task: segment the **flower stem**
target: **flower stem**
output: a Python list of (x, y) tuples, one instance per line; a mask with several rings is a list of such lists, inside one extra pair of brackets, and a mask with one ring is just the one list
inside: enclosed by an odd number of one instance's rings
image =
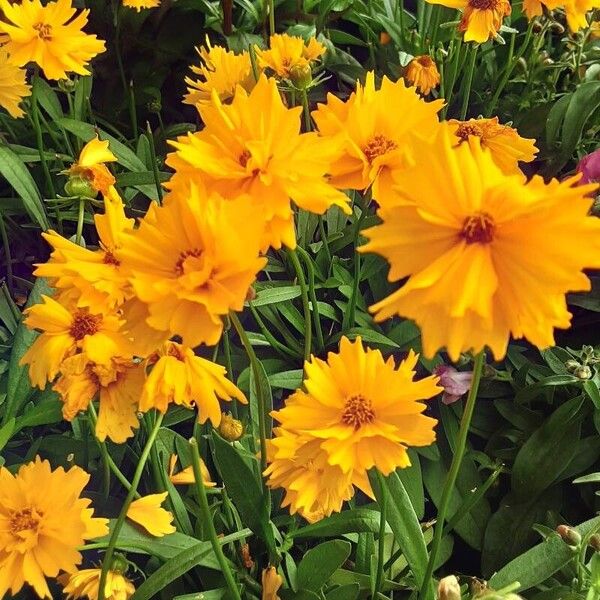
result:
[(83, 225), (84, 224), (85, 206), (85, 198), (81, 197), (79, 198), (78, 217), (76, 233), (75, 242), (77, 246), (81, 245)]
[(475, 67), (475, 62), (479, 45), (477, 43), (471, 50), (468, 66), (467, 67), (465, 84), (463, 94), (461, 110), (459, 120), (465, 120), (467, 113)]
[(298, 245), (297, 250), (300, 254), (307, 268), (309, 284), (309, 292), (310, 298), (313, 308), (312, 314), (313, 318), (319, 351), (323, 350), (325, 346), (324, 341), (317, 301), (315, 289), (315, 274), (311, 259), (308, 253)]
[(269, 23), (269, 30), (271, 35), (274, 35), (276, 33), (275, 28), (275, 15), (274, 0), (268, 0)]
[(375, 584), (373, 594), (373, 598), (377, 598), (381, 588), (383, 580), (384, 568), (385, 536), (385, 530), (387, 510), (387, 500), (386, 487), (384, 484), (384, 480), (380, 472), (376, 471), (381, 492), (379, 505), (380, 513), (380, 519), (378, 543), (377, 567)]
[(205, 532), (207, 532), (215, 555), (220, 566), (223, 575), (230, 593), (233, 600), (241, 600), (239, 590), (219, 542), (210, 510), (209, 504), (201, 473), (200, 459), (197, 441), (192, 437), (189, 441), (191, 452), (193, 470), (197, 488), (200, 507), (200, 512)]
[(111, 565), (119, 533), (124, 523), (129, 508), (135, 496), (147, 461), (152, 447), (158, 434), (163, 419), (163, 415), (159, 414), (156, 420), (141, 454), (132, 480), (131, 485), (118, 517), (111, 532), (106, 552), (103, 561), (98, 590), (98, 600), (105, 600), (105, 591), (107, 575)]
[[(304, 360), (306, 361), (310, 360), (312, 348), (312, 335), (311, 316), (307, 286), (303, 270), (298, 257), (296, 250), (290, 250), (288, 254), (295, 269), (301, 291), (301, 297), (304, 311), (305, 329)], [(316, 311), (316, 306), (312, 308)]]
[(308, 96), (306, 88), (303, 88), (301, 93), (302, 99), (305, 129), (306, 132), (310, 132), (312, 129), (312, 124), (308, 99)]
[(472, 382), (462, 416), (456, 447), (449, 472), (445, 482), (440, 503), (426, 572), (422, 582), (419, 598), (423, 600), (429, 600), (431, 588), (430, 582), (441, 543), (444, 530), (444, 526), (449, 505), (461, 464), (466, 450), (467, 438), (470, 426), (485, 359), (485, 351), (481, 350), (475, 357)]
[(0, 234), (2, 241), (5, 257), (7, 275), (7, 279), (8, 287), (11, 293), (14, 291), (14, 281), (12, 263), (12, 257), (11, 252), (10, 245), (4, 220), (4, 216), (0, 213)]

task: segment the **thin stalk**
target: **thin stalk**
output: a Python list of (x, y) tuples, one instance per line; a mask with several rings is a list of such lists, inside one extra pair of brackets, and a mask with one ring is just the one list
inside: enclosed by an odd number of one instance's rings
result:
[(84, 224), (85, 206), (85, 198), (81, 197), (79, 199), (78, 216), (76, 233), (75, 242), (77, 246), (81, 245), (83, 225)]
[(458, 65), (460, 58), (462, 47), (462, 38), (458, 38), (453, 45), (453, 52), (452, 61), (449, 69), (448, 70), (448, 81), (444, 80), (444, 85), (445, 93), (444, 97), (446, 101), (446, 104), (442, 110), (442, 116), (445, 118), (450, 105), (458, 71)]
[(467, 113), (475, 67), (475, 62), (479, 45), (477, 43), (471, 50), (469, 61), (467, 68), (465, 84), (463, 94), (462, 105), (459, 120), (465, 120)]
[[(295, 359), (302, 354), (302, 350), (299, 345), (296, 353), (293, 349), (276, 339), (270, 331), (261, 317), (257, 309), (250, 302), (249, 307), (258, 326), (264, 336), (273, 349), (285, 357), (286, 356)], [(292, 338), (291, 333), (287, 332), (280, 328), (279, 331), (288, 344), (294, 344), (295, 342)]]
[(206, 492), (201, 473), (200, 459), (197, 440), (193, 437), (189, 442), (191, 453), (194, 476), (197, 486), (199, 503), (202, 522), (204, 531), (208, 533), (210, 542), (229, 590), (231, 597), (235, 600), (241, 600), (239, 590), (224, 554), (215, 529)]
[(323, 350), (325, 346), (318, 308), (315, 286), (315, 274), (311, 259), (307, 252), (298, 245), (297, 249), (305, 263), (307, 269), (309, 284), (309, 294), (313, 309), (312, 313), (319, 351)]
[[(359, 292), (360, 275), (361, 267), (361, 255), (355, 251), (354, 256), (354, 269), (352, 294), (349, 302), (348, 309), (345, 314), (342, 324), (344, 330), (354, 326), (355, 320), (356, 305)], [(357, 220), (354, 235), (354, 243), (355, 249), (357, 248), (361, 225), (367, 213), (367, 201), (365, 204), (361, 206), (361, 214)]]
[(324, 223), (323, 215), (318, 215), (318, 224), (319, 230), (325, 251), (327, 259), (327, 264), (330, 265), (332, 264), (332, 255), (330, 250), (326, 232), (325, 230)]
[[(233, 382), (235, 382), (232, 363), (230, 339), (229, 340), (230, 323), (227, 318), (227, 325), (224, 332), (223, 339), (223, 350), (225, 362), (225, 366), (227, 371), (227, 375), (229, 379)], [(232, 411), (232, 415), (236, 418), (238, 418), (238, 409), (237, 400), (233, 399), (231, 405)]]
[(429, 600), (432, 587), (430, 583), (443, 536), (445, 521), (451, 497), (465, 452), (468, 434), (474, 410), (477, 394), (485, 360), (485, 353), (482, 349), (475, 357), (472, 382), (464, 409), (460, 425), (456, 448), (448, 475), (445, 482), (439, 508), (426, 572), (422, 582), (419, 598), (423, 600)]
[(310, 113), (310, 109), (308, 99), (308, 94), (306, 88), (303, 88), (301, 93), (303, 109), (305, 130), (306, 132), (310, 132), (312, 129), (312, 122)]
[(0, 233), (2, 241), (5, 256), (7, 276), (7, 282), (9, 290), (12, 292), (14, 288), (14, 281), (12, 263), (12, 258), (9, 241), (4, 220), (4, 216), (0, 211)]
[(275, 28), (275, 17), (274, 0), (268, 0), (269, 22), (269, 30), (271, 35), (274, 35), (276, 33)]
[(163, 415), (159, 414), (157, 419), (140, 456), (129, 490), (117, 519), (111, 533), (102, 565), (102, 569), (99, 582), (98, 595), (98, 600), (105, 600), (105, 591), (107, 575), (111, 565), (119, 533), (125, 521), (128, 510), (134, 498), (152, 447), (158, 434), (163, 419)]
[(380, 517), (378, 545), (377, 567), (375, 584), (373, 594), (373, 598), (377, 598), (380, 592), (383, 580), (384, 570), (385, 532), (387, 509), (387, 493), (383, 478), (380, 472), (377, 470), (377, 475), (381, 492), (380, 503), (379, 501)]
[(163, 192), (159, 177), (159, 173), (158, 168), (156, 152), (152, 130), (149, 122), (147, 122), (147, 131), (150, 148), (152, 164), (153, 174), (158, 197), (158, 203), (162, 205), (163, 196)]
[[(296, 272), (301, 291), (301, 297), (304, 311), (305, 329), (304, 360), (306, 361), (310, 360), (312, 349), (312, 334), (311, 317), (307, 286), (303, 270), (295, 250), (290, 250), (288, 254)], [(316, 306), (312, 308), (316, 311)]]

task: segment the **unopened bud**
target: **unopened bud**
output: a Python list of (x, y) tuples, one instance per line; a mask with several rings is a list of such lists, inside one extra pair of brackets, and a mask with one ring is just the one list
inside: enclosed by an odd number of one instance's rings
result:
[(228, 413), (223, 413), (218, 429), (221, 436), (228, 441), (232, 442), (241, 438), (244, 432), (243, 424)]
[(592, 371), (590, 367), (586, 365), (582, 365), (574, 371), (574, 375), (578, 378), (582, 380), (586, 380), (591, 378), (593, 375)]
[(458, 580), (454, 574), (441, 579), (438, 585), (438, 600), (461, 600), (461, 592)]
[(590, 547), (594, 549), (595, 551), (600, 552), (600, 536), (599, 534), (595, 534), (590, 537), (590, 538), (588, 543)]
[(578, 546), (581, 542), (581, 535), (577, 531), (570, 527), (566, 525), (559, 525), (556, 529), (556, 531), (567, 545), (572, 546)]
[(542, 30), (542, 26), (540, 22), (536, 20), (533, 24), (532, 27), (532, 32), (535, 33), (540, 33)]
[(566, 368), (569, 372), (573, 372), (580, 368), (581, 364), (577, 361), (573, 359), (569, 359), (571, 360), (568, 360), (564, 363)]
[(289, 72), (290, 79), (296, 88), (301, 89), (305, 89), (309, 87), (312, 81), (312, 71), (309, 63), (307, 62), (305, 63), (292, 66)]
[(98, 191), (94, 188), (89, 180), (79, 176), (74, 176), (69, 178), (64, 187), (66, 194), (69, 196), (87, 198), (94, 198), (98, 195)]
[(74, 81), (70, 79), (67, 78), (58, 80), (58, 88), (62, 91), (66, 93), (69, 93), (75, 90), (76, 85)]
[(557, 22), (553, 22), (550, 26), (550, 30), (554, 33), (561, 35), (565, 32), (565, 28), (562, 24)]
[(381, 45), (386, 45), (390, 43), (391, 39), (390, 35), (386, 32), (385, 31), (380, 33), (380, 37), (379, 40)]
[(162, 109), (162, 104), (160, 99), (156, 98), (147, 103), (147, 108), (149, 112), (155, 113), (159, 113)]
[(110, 570), (117, 573), (121, 574), (125, 573), (128, 569), (128, 562), (124, 556), (120, 554), (116, 553), (112, 559)]
[(517, 61), (517, 63), (516, 63), (522, 70), (526, 72), (528, 68), (527, 61), (522, 57), (520, 57)]

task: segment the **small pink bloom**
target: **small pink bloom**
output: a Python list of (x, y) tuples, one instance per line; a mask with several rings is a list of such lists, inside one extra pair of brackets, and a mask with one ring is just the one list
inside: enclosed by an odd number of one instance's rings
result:
[(440, 365), (434, 369), (433, 373), (441, 378), (439, 383), (444, 389), (442, 397), (442, 402), (447, 405), (457, 401), (465, 394), (469, 391), (471, 385), (473, 373), (469, 371), (462, 372), (449, 365)]
[(581, 184), (600, 182), (600, 148), (595, 151), (583, 157), (580, 161), (577, 167), (577, 172), (583, 173), (583, 175), (579, 182)]

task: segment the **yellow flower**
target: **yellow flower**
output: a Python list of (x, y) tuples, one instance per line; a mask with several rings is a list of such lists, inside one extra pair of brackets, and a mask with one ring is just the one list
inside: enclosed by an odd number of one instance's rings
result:
[(214, 426), (219, 426), (221, 419), (219, 400), (230, 400), (234, 398), (243, 403), (247, 402), (243, 393), (230, 381), (226, 378), (226, 371), (224, 367), (195, 355), (192, 349), (173, 342), (166, 342), (155, 355), (150, 357), (147, 362), (153, 367), (146, 380), (140, 401), (139, 407), (142, 412), (155, 408), (164, 413), (171, 402), (189, 408), (198, 407), (198, 423), (204, 423), (209, 419)]
[(168, 496), (168, 492), (161, 493), (144, 496), (132, 502), (127, 511), (127, 518), (142, 526), (148, 533), (156, 537), (160, 537), (175, 532), (176, 528), (172, 525), (173, 517), (172, 513), (162, 508), (161, 505)]
[(270, 488), (285, 488), (285, 495), (282, 503), (283, 507), (289, 506), (290, 514), (298, 513), (310, 522), (315, 522), (332, 514), (341, 511), (343, 503), (354, 495), (353, 483), (372, 497), (371, 489), (365, 472), (360, 473), (355, 471), (344, 472), (340, 466), (328, 464), (328, 454), (322, 447), (323, 440), (306, 434), (298, 434), (283, 428), (274, 428), (275, 437), (268, 441), (268, 459), (270, 464), (264, 473)]
[(257, 256), (262, 232), (261, 215), (255, 213), (249, 205), (239, 206), (213, 196), (209, 198), (194, 183), (189, 190), (189, 195), (170, 195), (165, 198), (163, 206), (152, 205), (137, 230), (125, 236), (122, 250), (117, 255), (131, 272), (131, 283), (138, 298), (148, 305), (149, 313), (146, 322), (154, 329), (182, 336), (185, 344), (193, 347), (201, 343), (216, 344), (224, 328), (221, 318), (232, 310), (242, 310), (248, 289), (266, 260)]
[[(66, 574), (59, 576), (58, 580), (63, 586), (63, 593), (67, 595), (66, 600), (73, 600), (79, 598), (85, 598), (89, 600), (97, 600), (99, 593), (99, 585), (101, 572), (101, 568), (94, 568), (81, 570), (71, 574)], [(107, 572), (107, 577), (105, 587), (105, 600), (127, 600), (132, 596), (135, 591), (135, 586), (121, 571), (112, 569)]]
[(42, 332), (21, 359), (20, 365), (29, 365), (29, 375), (32, 385), (43, 389), (47, 381), (52, 381), (58, 373), (63, 360), (82, 350), (90, 361), (100, 365), (108, 365), (115, 356), (129, 356), (130, 343), (120, 331), (121, 322), (117, 316), (107, 311), (98, 311), (85, 308), (78, 308), (69, 304), (64, 305), (49, 296), (42, 295), (42, 302), (27, 309), (25, 323), (30, 329), (36, 329)]
[(117, 161), (117, 159), (109, 149), (109, 141), (100, 141), (97, 136), (86, 143), (81, 152), (78, 161), (71, 166), (67, 172), (71, 177), (80, 177), (89, 183), (96, 192), (100, 192), (103, 196), (107, 196), (111, 187), (115, 185), (115, 179), (104, 163)]
[(122, 443), (133, 435), (133, 430), (138, 427), (137, 413), (139, 400), (145, 379), (145, 372), (142, 364), (122, 358), (115, 358), (107, 365), (99, 365), (89, 362), (85, 354), (78, 354), (64, 360), (60, 367), (61, 375), (52, 388), (60, 395), (63, 402), (63, 418), (71, 422), (80, 411), (86, 410), (90, 402), (99, 394), (99, 413), (95, 432), (98, 439), (103, 442), (108, 436), (114, 443)]
[(407, 87), (403, 79), (392, 82), (384, 76), (380, 89), (376, 91), (374, 72), (368, 72), (364, 88), (358, 83), (357, 88), (344, 105), (330, 93), (327, 98), (327, 104), (319, 104), (317, 110), (312, 113), (322, 136), (327, 139), (339, 139), (343, 145), (343, 153), (331, 166), (331, 182), (339, 188), (363, 190), (372, 186), (373, 196), (380, 204), (390, 202), (393, 196), (391, 185), (393, 172), (403, 169), (413, 161), (412, 140), (421, 137), (425, 139), (430, 138), (439, 126), (437, 112), (443, 107), (443, 99), (427, 103), (421, 99), (414, 88)]
[(206, 48), (195, 48), (201, 60), (200, 66), (191, 65), (191, 71), (201, 79), (195, 80), (190, 77), (185, 77), (185, 82), (188, 86), (188, 93), (184, 98), (184, 103), (193, 105), (210, 103), (213, 90), (224, 104), (232, 99), (238, 85), (242, 86), (247, 92), (251, 91), (256, 82), (252, 67), (249, 53), (245, 51), (238, 55), (220, 46), (212, 46), (207, 36), (206, 41)]
[(135, 9), (138, 13), (143, 9), (158, 7), (160, 4), (160, 0), (122, 0), (123, 6)]
[(338, 354), (329, 352), (327, 362), (314, 357), (305, 365), (304, 391), (298, 390), (288, 398), (284, 407), (272, 414), (285, 429), (322, 439), (321, 448), (327, 452), (329, 465), (338, 465), (344, 473), (356, 472), (360, 476), (373, 466), (386, 475), (398, 468), (410, 466), (410, 461), (406, 451), (408, 446), (427, 446), (434, 441), (436, 420), (421, 414), (426, 407), (421, 401), (432, 397), (442, 391), (436, 384), (437, 378), (432, 376), (413, 382), (418, 357), (413, 352), (397, 367), (392, 356), (386, 361), (379, 350), (364, 349), (360, 337), (353, 343), (343, 336)]
[(231, 415), (231, 413), (222, 413), (222, 417), (218, 429), (220, 435), (226, 440), (232, 442), (241, 438), (244, 432), (244, 428), (242, 422)]
[(427, 95), (440, 84), (440, 75), (435, 62), (429, 55), (422, 55), (413, 58), (406, 69), (405, 78), (410, 84), (415, 86), (423, 95)]
[(597, 20), (592, 22), (590, 25), (590, 30), (589, 35), (590, 39), (595, 40), (600, 39), (600, 21)]
[(303, 38), (286, 34), (275, 34), (270, 36), (269, 45), (269, 49), (263, 50), (255, 45), (255, 50), (259, 66), (263, 68), (270, 68), (278, 77), (289, 79), (291, 73), (294, 69), (306, 67), (321, 57), (326, 51), (325, 46), (319, 42), (312, 36), (307, 44)]
[(436, 143), (417, 149), (426, 158), (396, 178), (405, 203), (379, 210), (383, 224), (362, 232), (370, 241), (360, 251), (381, 253), (390, 263), (389, 281), (396, 281), (409, 277), (403, 287), (371, 307), (377, 321), (399, 314), (415, 320), (421, 329), (424, 354), (430, 358), (443, 346), (455, 361), (463, 351), (478, 351), (488, 345), (498, 360), (504, 356), (510, 335), (526, 338), (538, 348), (554, 345), (553, 328), (568, 328), (571, 318), (565, 299), (566, 292), (590, 290), (590, 282), (581, 270), (600, 267), (600, 221), (588, 215), (591, 199), (585, 196), (595, 189), (595, 185), (576, 185), (577, 177), (561, 182), (554, 180), (547, 184), (538, 175), (526, 184), (521, 175), (505, 175), (496, 165), (489, 151), (481, 149), (476, 137), (456, 148), (450, 132), (445, 128)]
[[(195, 484), (195, 479), (193, 469), (191, 465), (176, 473), (174, 472), (177, 461), (177, 455), (172, 454), (169, 463), (169, 479), (174, 485)], [(202, 479), (205, 487), (215, 487), (217, 483), (210, 481), (210, 474), (203, 460), (200, 458), (200, 464)]]
[(520, 173), (519, 162), (530, 162), (534, 160), (538, 150), (533, 139), (523, 138), (519, 135), (517, 130), (507, 125), (500, 125), (497, 117), (486, 119), (471, 119), (467, 121), (449, 120), (450, 130), (456, 137), (460, 145), (473, 136), (479, 138), (481, 146), (489, 149), (495, 163), (506, 174)]
[(600, 8), (600, 2), (597, 0), (566, 0), (564, 7), (568, 25), (571, 32), (576, 32), (583, 28), (587, 28), (589, 26), (587, 18), (588, 13), (595, 8)]
[(76, 10), (72, 8), (71, 0), (61, 0), (51, 1), (43, 5), (40, 0), (23, 0), (19, 3), (12, 4), (7, 0), (0, 0), (0, 8), (7, 22), (0, 20), (0, 33), (7, 34), (8, 40), (4, 47), (10, 56), (10, 61), (19, 66), (23, 66), (30, 62), (36, 63), (43, 71), (46, 78), (55, 80), (67, 78), (67, 74), (72, 72), (81, 75), (90, 75), (86, 65), (91, 59), (105, 50), (104, 42), (82, 31), (87, 22), (89, 10), (83, 10), (74, 18)]
[(321, 214), (334, 204), (348, 212), (348, 198), (328, 183), (325, 176), (338, 151), (338, 142), (320, 139), (315, 133), (300, 134), (301, 106), (289, 109), (284, 105), (274, 79), (267, 79), (263, 74), (250, 94), (239, 86), (231, 104), (225, 105), (213, 94), (213, 105), (198, 107), (205, 127), (202, 131), (182, 137), (172, 144), (177, 151), (167, 157), (167, 164), (177, 171), (170, 184), (171, 189), (181, 185), (181, 181), (202, 180), (210, 192), (215, 192), (229, 199), (244, 196), (251, 210), (262, 219), (264, 235), (262, 247), (295, 247), (295, 231), (290, 199), (304, 210)]
[(276, 567), (270, 566), (262, 571), (262, 591), (261, 600), (279, 600), (277, 592), (283, 583), (283, 579), (277, 572)]
[(35, 461), (21, 466), (16, 476), (4, 467), (0, 468), (0, 598), (10, 590), (12, 596), (18, 593), (26, 582), (31, 585), (39, 598), (52, 598), (45, 577), (55, 578), (61, 570), (72, 574), (83, 559), (77, 549), (87, 540), (108, 534), (107, 519), (93, 518), (93, 509), (89, 508), (91, 500), (79, 497), (91, 477), (76, 465), (66, 472), (61, 466), (52, 472), (49, 462), (36, 457)]
[(505, 17), (511, 14), (511, 6), (509, 0), (426, 0), (432, 4), (438, 4), (463, 11), (462, 18), (458, 27), (459, 31), (464, 32), (464, 41), (469, 42), (483, 43), (496, 36), (502, 25), (502, 22)]
[(23, 98), (31, 95), (31, 90), (30, 86), (26, 84), (26, 71), (18, 68), (10, 62), (8, 54), (3, 47), (0, 46), (0, 106), (6, 110), (13, 118), (17, 118), (22, 117), (25, 113), (19, 105)]
[(133, 230), (134, 220), (126, 218), (122, 202), (116, 191), (109, 191), (104, 201), (105, 213), (93, 216), (100, 243), (100, 249), (93, 251), (67, 240), (53, 231), (41, 234), (54, 250), (46, 263), (37, 264), (33, 275), (48, 278), (54, 287), (63, 290), (76, 290), (79, 294), (77, 305), (97, 308), (105, 306), (112, 308), (121, 304), (133, 294), (123, 267), (115, 255), (121, 247), (124, 232)]

